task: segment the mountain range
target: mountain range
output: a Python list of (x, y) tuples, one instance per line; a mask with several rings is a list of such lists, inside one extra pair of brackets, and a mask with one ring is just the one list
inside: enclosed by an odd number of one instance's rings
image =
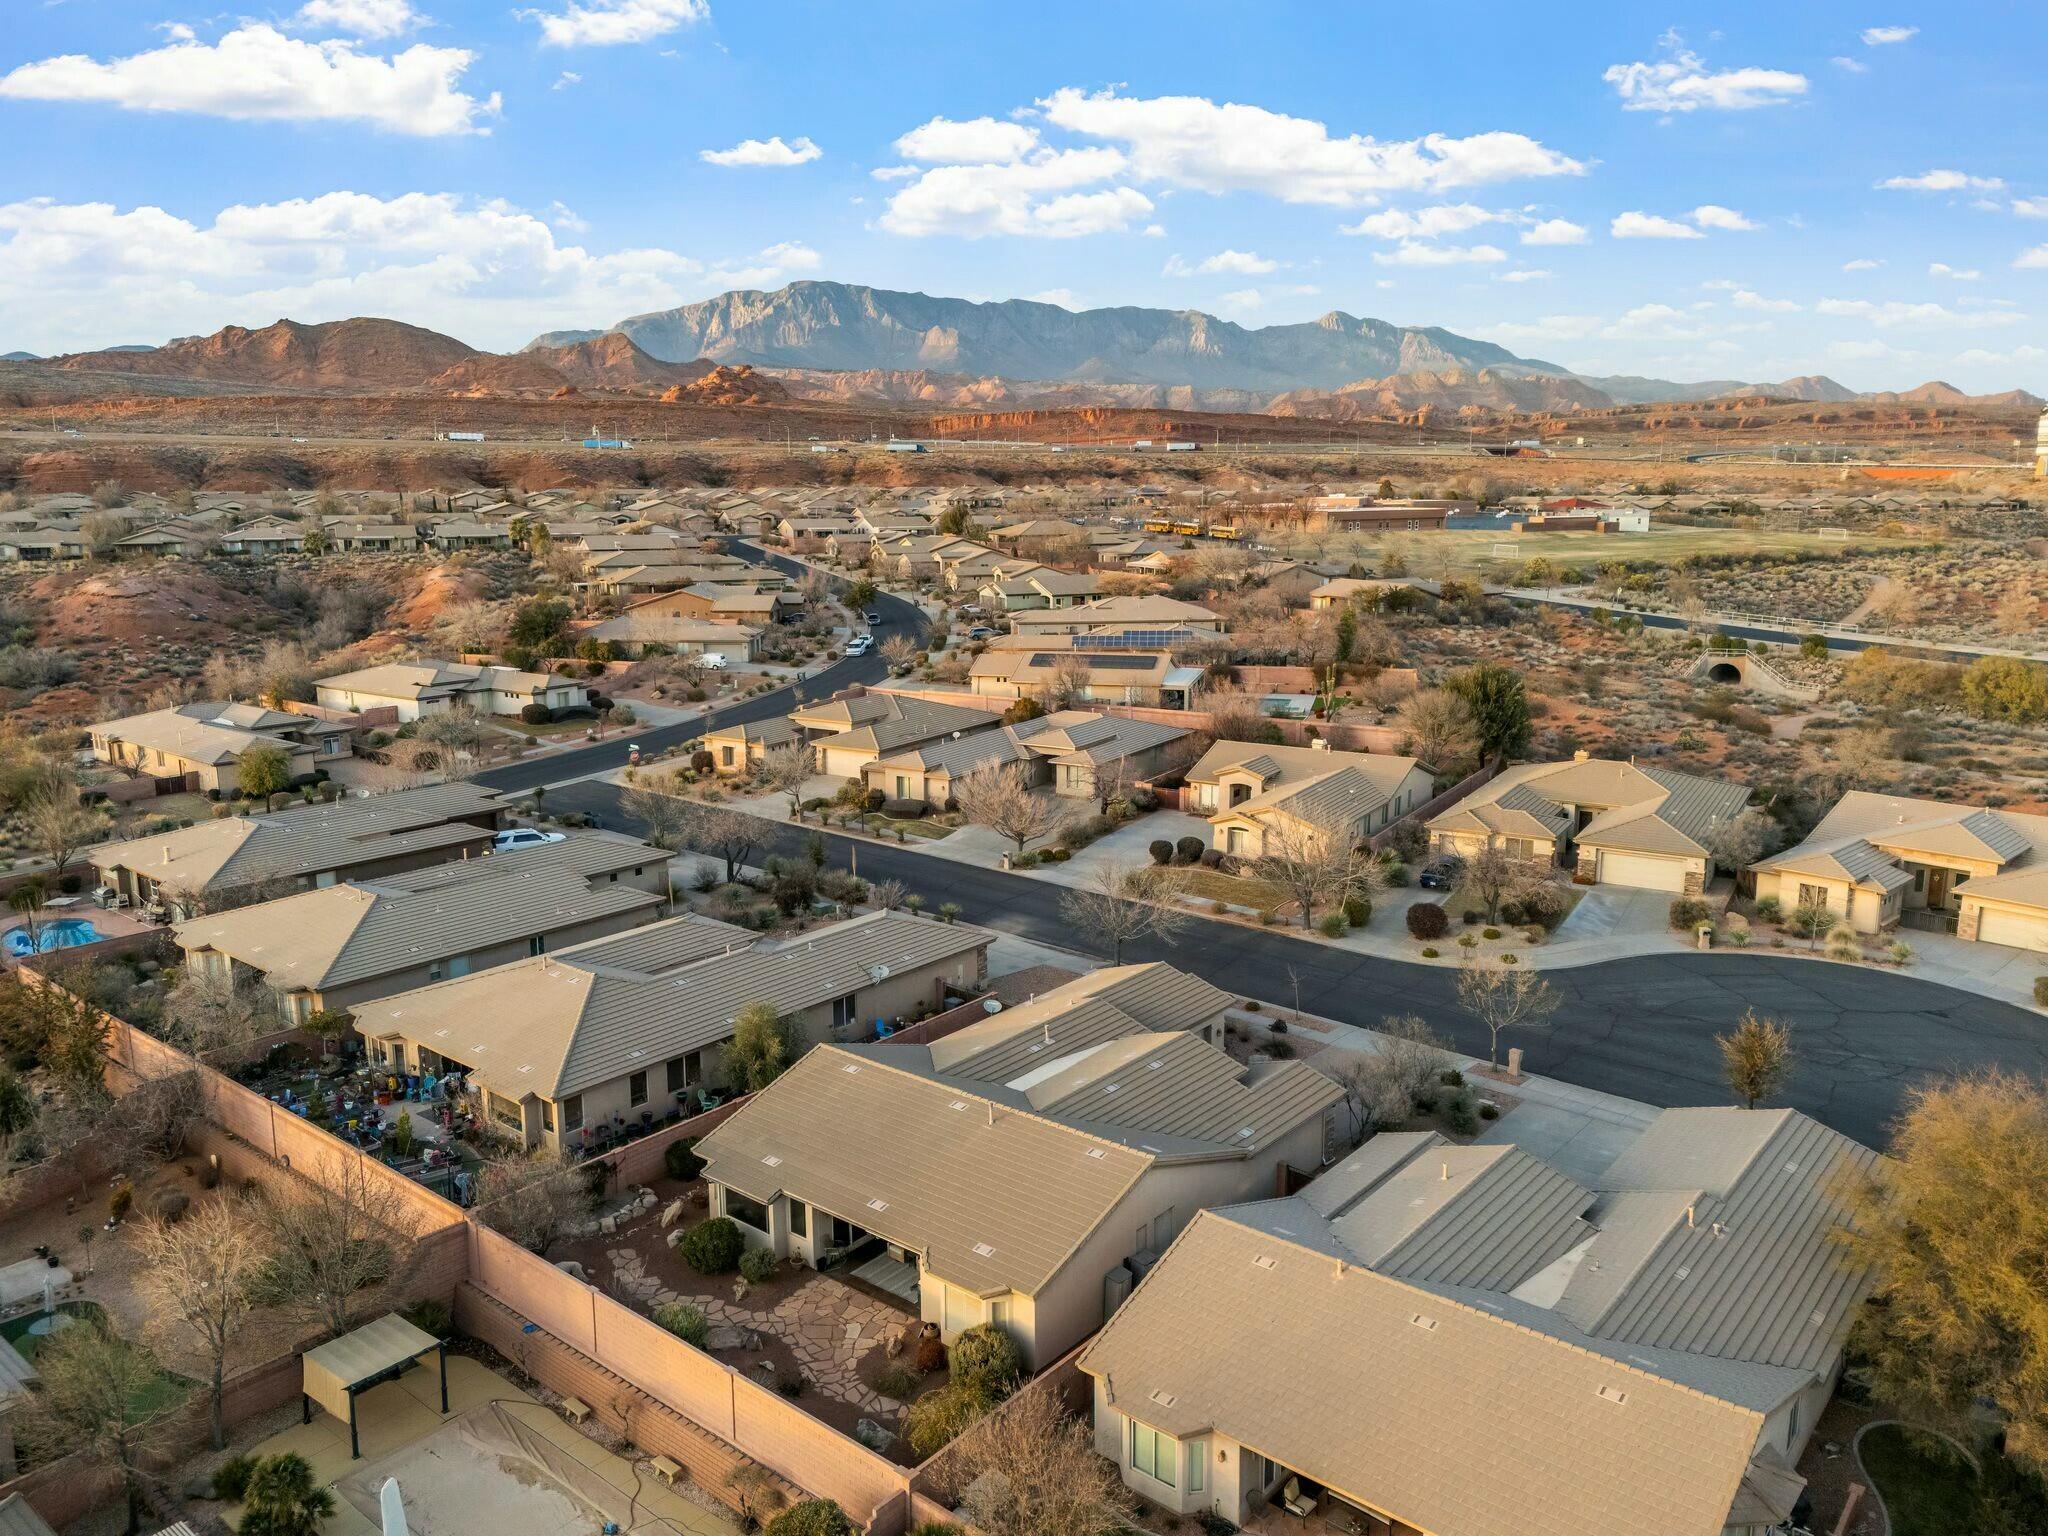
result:
[(1033, 410), (1107, 406), (1299, 416), (1336, 421), (1416, 417), (1422, 413), (1560, 415), (1644, 404), (1750, 400), (2017, 408), (2042, 403), (2022, 390), (1974, 397), (1937, 380), (1904, 392), (1859, 393), (1826, 376), (1808, 375), (1771, 383), (1586, 375), (1437, 327), (1406, 327), (1334, 311), (1313, 322), (1249, 328), (1199, 311), (1124, 307), (1077, 311), (1038, 301), (979, 302), (830, 282), (800, 281), (771, 292), (745, 290), (623, 320), (609, 329), (545, 332), (516, 354), (487, 353), (431, 329), (370, 317), (311, 325), (284, 319), (256, 330), (235, 326), (151, 348), (121, 347), (48, 359), (0, 358), (12, 399), (32, 404), (36, 380), (64, 376), (63, 397), (103, 391), (105, 378), (133, 378), (137, 394), (224, 391), (564, 396), (592, 390), (729, 406), (810, 401)]

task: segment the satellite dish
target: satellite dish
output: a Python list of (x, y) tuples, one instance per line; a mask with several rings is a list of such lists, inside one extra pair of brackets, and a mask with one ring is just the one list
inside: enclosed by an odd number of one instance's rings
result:
[(1000, 999), (989, 998), (984, 1000), (982, 1005), (985, 1013), (992, 1015), (1002, 1012), (1004, 1005)]
[(869, 967), (869, 975), (872, 982), (879, 983), (888, 979), (891, 973), (889, 966), (884, 963), (877, 962)]

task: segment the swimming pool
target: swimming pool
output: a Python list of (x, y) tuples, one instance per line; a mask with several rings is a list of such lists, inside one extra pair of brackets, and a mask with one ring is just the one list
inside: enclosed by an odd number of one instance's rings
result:
[(27, 926), (19, 926), (8, 931), (3, 940), (7, 955), (13, 958), (24, 958), (35, 953), (43, 953), (93, 943), (102, 937), (93, 921), (85, 918), (60, 918), (38, 924), (33, 940)]

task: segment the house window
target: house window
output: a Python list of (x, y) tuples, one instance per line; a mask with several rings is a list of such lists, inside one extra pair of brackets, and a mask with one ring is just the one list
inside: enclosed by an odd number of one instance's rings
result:
[(1205, 1487), (1205, 1465), (1207, 1453), (1207, 1443), (1199, 1441), (1187, 1445), (1187, 1487), (1190, 1492), (1203, 1492)]
[(721, 762), (724, 767), (731, 767), (734, 763), (734, 750), (730, 745), (721, 746)]
[(1533, 856), (1533, 840), (1521, 838), (1510, 838), (1505, 841), (1505, 851), (1512, 858), (1527, 860)]
[(1827, 892), (1825, 887), (1817, 884), (1800, 883), (1798, 890), (1797, 906), (1825, 909), (1828, 905)]
[(1176, 1466), (1179, 1455), (1179, 1442), (1133, 1419), (1131, 1423), (1131, 1465), (1136, 1470), (1150, 1476), (1167, 1487), (1177, 1487)]
[(832, 1025), (835, 1030), (853, 1025), (858, 1019), (857, 994), (849, 994), (833, 1001)]
[(551, 1133), (556, 1130), (556, 1114), (555, 1105), (550, 1101), (544, 1099), (540, 1101), (542, 1129)]
[(546, 936), (542, 934), (537, 934), (530, 937), (529, 941), (529, 956), (539, 956), (546, 953)]
[(735, 1222), (765, 1234), (770, 1231), (770, 1220), (768, 1210), (763, 1204), (748, 1197), (728, 1186), (724, 1191), (724, 1214)]
[(669, 1060), (666, 1064), (666, 1088), (671, 1093), (679, 1092), (688, 1086), (689, 1081), (685, 1058), (677, 1057)]
[(807, 1236), (808, 1224), (808, 1208), (802, 1201), (790, 1200), (788, 1204), (790, 1234), (794, 1237), (802, 1238)]
[(629, 1079), (629, 1105), (636, 1107), (645, 1103), (647, 1098), (647, 1073), (643, 1071), (632, 1073)]
[(574, 1095), (561, 1102), (562, 1124), (564, 1131), (571, 1131), (581, 1128), (583, 1124), (583, 1108), (580, 1095)]

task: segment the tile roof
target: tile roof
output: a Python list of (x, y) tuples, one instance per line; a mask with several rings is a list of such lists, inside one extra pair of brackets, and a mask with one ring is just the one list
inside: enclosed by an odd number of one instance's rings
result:
[(1513, 836), (1555, 836), (1566, 830), (1571, 819), (1567, 808), (1596, 812), (1574, 837), (1580, 845), (1679, 856), (1707, 854), (1706, 840), (1716, 827), (1738, 815), (1750, 797), (1747, 788), (1721, 780), (1611, 760), (1586, 757), (1555, 763), (1516, 764), (1429, 821), (1432, 831), (1487, 830)]

